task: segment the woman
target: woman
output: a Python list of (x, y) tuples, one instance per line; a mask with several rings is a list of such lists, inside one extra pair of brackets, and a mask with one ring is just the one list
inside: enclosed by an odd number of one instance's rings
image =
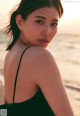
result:
[(63, 9), (60, 0), (21, 0), (21, 1), (17, 9), (12, 13), (9, 26), (7, 27), (8, 33), (11, 32), (12, 34), (12, 40), (7, 49), (8, 51), (7, 55), (6, 55), (4, 67), (5, 88), (5, 100), (7, 107), (8, 111), (8, 115), (23, 115), (23, 113), (27, 116), (40, 116), (73, 116), (73, 113), (69, 102), (64, 88), (62, 82), (60, 74), (54, 59), (50, 52), (45, 49), (47, 46), (51, 41), (56, 34), (57, 32), (57, 27), (59, 20), (63, 13)]

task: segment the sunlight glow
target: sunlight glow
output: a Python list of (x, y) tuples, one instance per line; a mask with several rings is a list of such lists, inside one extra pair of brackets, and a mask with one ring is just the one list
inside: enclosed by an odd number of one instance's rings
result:
[(80, 35), (80, 12), (79, 14), (80, 8), (80, 4), (79, 0), (78, 1), (77, 3), (77, 0), (72, 1), (74, 0), (62, 0), (63, 7), (64, 9), (64, 13), (61, 19), (60, 18), (59, 28), (59, 32), (62, 33), (66, 33), (75, 34), (75, 33)]
[[(68, 28), (69, 26), (71, 30), (72, 27), (72, 30), (75, 26), (76, 29), (74, 30), (79, 30), (76, 32), (80, 33), (79, 29), (80, 31), (80, 12), (79, 14), (80, 8), (80, 1), (79, 3), (80, 0), (62, 0), (62, 4), (64, 9), (64, 13), (61, 19), (60, 20), (60, 25), (59, 23), (60, 27), (59, 31), (63, 30), (61, 31), (63, 31), (67, 29), (68, 32)], [(0, 29), (5, 26), (6, 22), (8, 22), (9, 18), (9, 13), (10, 11), (13, 7), (14, 6), (20, 2), (20, 0), (0, 0)], [(69, 32), (71, 32), (70, 30)]]

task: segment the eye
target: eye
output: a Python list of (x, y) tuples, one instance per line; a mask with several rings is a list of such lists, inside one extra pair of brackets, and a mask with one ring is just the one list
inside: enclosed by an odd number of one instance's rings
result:
[(51, 26), (55, 26), (55, 27), (59, 24), (57, 23), (52, 23)]
[(37, 20), (36, 22), (39, 24), (44, 24), (44, 21), (42, 20)]

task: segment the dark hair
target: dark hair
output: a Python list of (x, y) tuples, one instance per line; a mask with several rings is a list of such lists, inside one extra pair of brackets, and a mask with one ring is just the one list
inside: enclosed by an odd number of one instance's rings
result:
[(61, 2), (61, 0), (21, 0), (21, 1), (17, 9), (13, 12), (12, 13), (10, 18), (10, 22), (8, 26), (7, 25), (6, 30), (7, 34), (11, 33), (11, 40), (12, 40), (8, 46), (6, 50), (10, 50), (13, 46), (17, 40), (19, 36), (20, 32), (20, 31), (16, 24), (15, 18), (19, 13), (21, 15), (24, 20), (26, 20), (29, 14), (36, 10), (37, 9), (44, 7), (51, 7), (52, 6), (56, 8), (58, 12), (60, 17), (62, 16), (63, 12), (63, 8)]

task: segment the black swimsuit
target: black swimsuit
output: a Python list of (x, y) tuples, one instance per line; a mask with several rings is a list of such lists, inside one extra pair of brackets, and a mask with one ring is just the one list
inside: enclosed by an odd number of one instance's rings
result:
[(0, 106), (0, 109), (7, 109), (7, 116), (25, 116), (23, 115), (28, 116), (55, 116), (53, 112), (49, 106), (43, 95), (43, 94), (40, 88), (39, 89), (38, 91), (33, 97), (26, 101), (18, 103), (14, 103), (16, 88), (16, 84), (18, 75), (19, 69), (24, 52), (29, 48), (26, 48), (23, 52), (20, 59), (16, 75), (14, 86), (13, 101), (13, 103), (9, 104), (6, 102), (6, 104)]

